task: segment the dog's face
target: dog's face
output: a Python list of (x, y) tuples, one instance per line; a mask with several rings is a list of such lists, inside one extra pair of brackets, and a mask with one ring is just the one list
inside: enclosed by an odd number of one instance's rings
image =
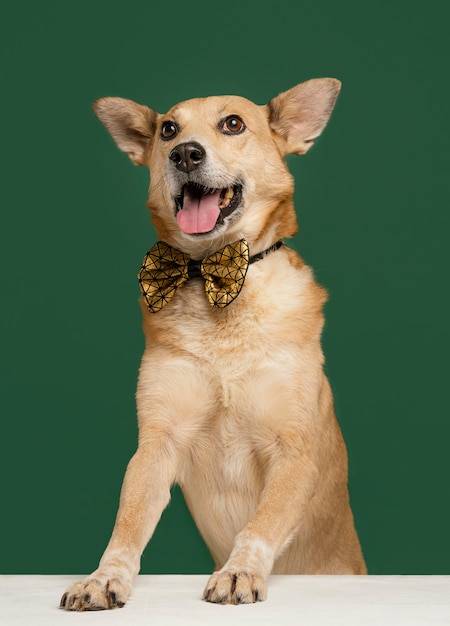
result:
[(245, 236), (254, 249), (267, 245), (265, 239), (271, 243), (278, 238), (292, 236), (296, 230), (296, 220), (291, 200), (293, 189), (292, 180), (283, 157), (290, 153), (304, 154), (326, 125), (340, 88), (340, 83), (333, 79), (315, 79), (299, 85), (275, 98), (265, 106), (259, 106), (243, 98), (235, 96), (220, 96), (188, 100), (176, 105), (164, 115), (131, 101), (118, 98), (102, 98), (94, 104), (95, 111), (122, 150), (126, 151), (134, 164), (147, 165), (151, 172), (149, 207), (160, 238), (192, 254)]
[(238, 225), (240, 230), (246, 230), (246, 223), (260, 204), (270, 203), (290, 187), (289, 177), (272, 137), (264, 110), (243, 98), (233, 97), (214, 97), (187, 101), (176, 106), (160, 119), (159, 134), (154, 141), (149, 160), (152, 177), (150, 200), (155, 212), (160, 209), (164, 216), (164, 224), (174, 217), (173, 231), (181, 230), (184, 236), (209, 239), (235, 230)]

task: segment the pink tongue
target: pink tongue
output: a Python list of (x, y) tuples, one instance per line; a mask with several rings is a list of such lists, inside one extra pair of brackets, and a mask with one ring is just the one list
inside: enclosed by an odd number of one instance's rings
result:
[(221, 190), (215, 192), (210, 194), (203, 195), (199, 198), (193, 198), (187, 193), (185, 193), (183, 207), (177, 214), (177, 219), (179, 227), (187, 234), (205, 233), (211, 231), (215, 226), (220, 214), (219, 204)]

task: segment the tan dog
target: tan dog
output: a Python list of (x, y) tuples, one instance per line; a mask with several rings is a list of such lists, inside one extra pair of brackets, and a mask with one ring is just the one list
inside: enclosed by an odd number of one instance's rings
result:
[(146, 342), (137, 391), (139, 446), (126, 471), (115, 528), (97, 571), (69, 588), (60, 602), (69, 611), (122, 607), (130, 595), (133, 580), (139, 571), (141, 554), (169, 500), (171, 484), (180, 484), (191, 513), (217, 565), (203, 593), (206, 600), (219, 603), (249, 603), (266, 599), (266, 581), (269, 574), (366, 574), (366, 570), (348, 501), (346, 448), (334, 414), (332, 394), (323, 369), (324, 360), (320, 342), (326, 294), (298, 255), (279, 240), (292, 236), (297, 229), (292, 197), (293, 182), (284, 160), (285, 154), (304, 154), (326, 126), (340, 88), (340, 82), (330, 78), (307, 81), (273, 99), (267, 106), (258, 106), (241, 97), (214, 97), (184, 101), (163, 116), (144, 106), (119, 98), (102, 98), (94, 104), (95, 111), (116, 142), (135, 164), (148, 166), (152, 172), (148, 206), (160, 239), (195, 260), (204, 259), (228, 244), (245, 238), (252, 258), (239, 296), (231, 288), (233, 301), (227, 306), (209, 304), (199, 263), (190, 262), (188, 280), (169, 295), (167, 305), (151, 313), (142, 298), (143, 320)]

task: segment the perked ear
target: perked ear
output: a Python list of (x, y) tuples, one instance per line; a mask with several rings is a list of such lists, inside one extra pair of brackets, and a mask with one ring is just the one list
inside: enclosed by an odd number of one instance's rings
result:
[(282, 93), (270, 101), (268, 105), (270, 127), (285, 141), (285, 154), (305, 154), (325, 127), (331, 114), (341, 86), (340, 81), (332, 78), (323, 78), (321, 79), (313, 79), (300, 84), (287, 91)]
[(145, 156), (155, 134), (156, 122), (158, 114), (150, 108), (136, 103), (130, 100), (116, 97), (107, 97), (96, 100), (93, 105), (94, 111), (121, 150), (127, 153), (132, 162), (137, 165), (146, 165)]

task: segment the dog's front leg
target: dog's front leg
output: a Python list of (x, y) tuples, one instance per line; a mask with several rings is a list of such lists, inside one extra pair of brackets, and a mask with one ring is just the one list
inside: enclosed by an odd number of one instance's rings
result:
[(192, 441), (214, 403), (209, 391), (208, 371), (194, 360), (186, 358), (166, 358), (156, 350), (144, 355), (140, 373), (137, 397), (139, 425), (139, 447), (129, 464), (124, 479), (116, 522), (111, 539), (100, 562), (98, 569), (85, 579), (69, 587), (61, 600), (61, 607), (71, 610), (95, 610), (120, 607), (128, 600), (133, 580), (139, 571), (141, 555), (170, 499), (170, 488), (175, 480), (181, 457)]
[(314, 491), (317, 479), (317, 473), (311, 458), (305, 454), (290, 453), (285, 451), (283, 460), (279, 459), (269, 473), (259, 506), (250, 521), (236, 537), (233, 549), (228, 560), (222, 568), (211, 576), (204, 591), (204, 599), (210, 602), (240, 604), (266, 600), (267, 593), (266, 579), (272, 569), (275, 560), (301, 522), (302, 512)]
[(128, 466), (124, 479), (116, 522), (112, 536), (98, 567), (90, 576), (68, 588), (61, 600), (61, 607), (71, 610), (95, 610), (122, 607), (128, 599), (133, 581), (139, 570), (141, 554), (170, 498), (170, 487), (175, 475), (175, 462), (174, 453), (164, 440), (162, 432), (151, 444), (141, 444)]

